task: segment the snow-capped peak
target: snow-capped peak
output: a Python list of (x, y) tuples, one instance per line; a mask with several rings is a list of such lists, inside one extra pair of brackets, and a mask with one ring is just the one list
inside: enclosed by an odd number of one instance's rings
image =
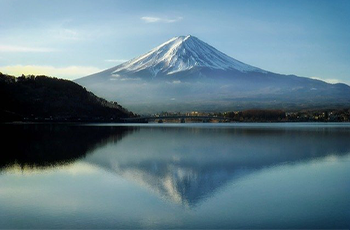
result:
[(120, 71), (137, 72), (147, 69), (155, 76), (160, 72), (164, 74), (171, 74), (182, 71), (188, 70), (194, 67), (204, 67), (213, 69), (226, 70), (234, 69), (243, 72), (255, 71), (262, 72), (263, 70), (243, 63), (230, 57), (204, 42), (193, 36), (188, 35), (186, 36), (179, 36), (173, 38), (153, 49), (147, 53), (120, 65), (115, 68), (113, 72), (115, 74)]

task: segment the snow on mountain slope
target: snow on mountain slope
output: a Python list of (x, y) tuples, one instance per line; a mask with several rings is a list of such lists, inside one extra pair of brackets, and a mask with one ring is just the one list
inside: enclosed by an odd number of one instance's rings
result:
[(278, 74), (260, 69), (241, 62), (224, 54), (206, 43), (193, 36), (179, 36), (171, 39), (145, 54), (119, 65), (95, 74), (81, 78), (75, 81), (100, 96), (112, 100), (116, 100), (133, 111), (140, 113), (156, 112), (168, 110), (177, 111), (210, 110), (214, 111), (250, 108), (304, 108), (346, 105), (350, 105), (350, 87), (343, 84), (329, 84), (325, 82), (308, 78), (289, 75)]
[(258, 68), (248, 65), (230, 57), (204, 42), (193, 36), (189, 35), (187, 36), (183, 36), (175, 37), (153, 49), (147, 53), (129, 61), (118, 66), (112, 70), (112, 74), (117, 74), (120, 72), (131, 72), (135, 73), (147, 69), (155, 76), (160, 72), (168, 75), (179, 72), (189, 70), (194, 67), (204, 67), (212, 69), (225, 70), (237, 70), (243, 72), (255, 71), (258, 72), (266, 72)]

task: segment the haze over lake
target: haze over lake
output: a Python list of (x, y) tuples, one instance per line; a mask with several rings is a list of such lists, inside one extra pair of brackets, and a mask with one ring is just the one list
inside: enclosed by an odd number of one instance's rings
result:
[(1, 125), (0, 133), (3, 138), (0, 165), (0, 228), (298, 228), (350, 228), (350, 190), (350, 123), (337, 124), (333, 123), (253, 124), (240, 123), (236, 124), (164, 124), (126, 125), (104, 124), (93, 125), (61, 124), (35, 124)]

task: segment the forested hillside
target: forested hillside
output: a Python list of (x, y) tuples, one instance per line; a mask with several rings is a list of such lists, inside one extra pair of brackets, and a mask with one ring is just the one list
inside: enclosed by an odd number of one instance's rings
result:
[(109, 102), (104, 99), (98, 97), (81, 86), (71, 81), (44, 76), (28, 76), (14, 77), (0, 73), (0, 121), (42, 120), (65, 121), (120, 121), (120, 118), (124, 118), (134, 116), (133, 114), (115, 102)]

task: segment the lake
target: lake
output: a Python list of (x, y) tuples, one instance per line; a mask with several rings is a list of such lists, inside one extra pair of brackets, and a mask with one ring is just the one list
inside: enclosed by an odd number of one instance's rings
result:
[(301, 229), (350, 228), (350, 123), (251, 123), (222, 124), (142, 124), (138, 125), (100, 124), (1, 124), (0, 129), (2, 147), (0, 165), (0, 228), (160, 228), (197, 228), (201, 229), (232, 228), (246, 229), (251, 228), (288, 228)]

